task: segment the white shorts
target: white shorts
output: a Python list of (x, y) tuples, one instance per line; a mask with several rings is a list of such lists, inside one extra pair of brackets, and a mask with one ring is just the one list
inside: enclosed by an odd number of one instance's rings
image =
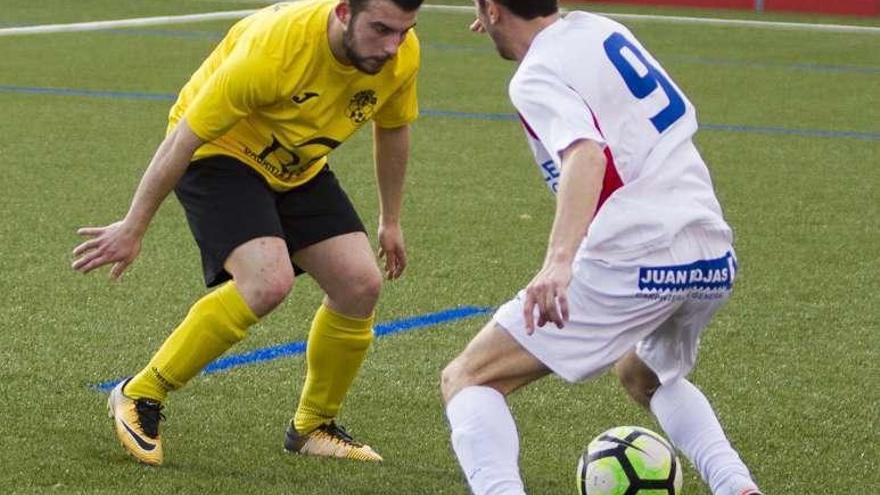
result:
[(583, 381), (602, 373), (634, 347), (638, 355), (657, 375), (662, 384), (687, 376), (694, 366), (701, 334), (713, 316), (729, 298), (735, 276), (736, 264), (734, 252), (726, 234), (690, 229), (677, 235), (671, 246), (626, 262), (580, 257), (575, 261), (573, 280), (568, 290), (570, 318), (561, 330), (551, 323), (537, 329), (531, 336), (526, 334), (523, 316), (524, 291), (498, 309), (494, 316), (494, 321), (504, 328), (528, 351), (559, 376), (570, 382)]

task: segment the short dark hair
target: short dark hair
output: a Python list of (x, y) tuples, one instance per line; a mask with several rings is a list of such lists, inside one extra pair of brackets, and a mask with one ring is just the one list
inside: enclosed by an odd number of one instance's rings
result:
[[(558, 13), (558, 0), (493, 0), (498, 4), (502, 5), (517, 16), (527, 20), (533, 19), (537, 17), (543, 17)], [(479, 0), (480, 7), (485, 8), (485, 0)]]
[[(423, 0), (389, 0), (401, 9), (407, 12), (411, 12), (417, 10), (422, 4)], [(371, 0), (349, 0), (349, 4), (351, 9), (352, 14), (357, 14), (363, 10)]]

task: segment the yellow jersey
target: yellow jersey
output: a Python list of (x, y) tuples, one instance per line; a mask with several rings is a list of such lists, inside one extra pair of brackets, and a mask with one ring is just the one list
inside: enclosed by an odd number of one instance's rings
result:
[(331, 52), (327, 31), (329, 17), (338, 0), (308, 0), (270, 6), (236, 23), (182, 89), (169, 115), (169, 134), (183, 117), (195, 134), (207, 142), (194, 153), (194, 160), (214, 155), (232, 156), (258, 171), (273, 189), (283, 191), (302, 185), (319, 172), (326, 163), (328, 154), (368, 121), (374, 120), (379, 127), (392, 128), (406, 125), (417, 118), (416, 77), (419, 66), (419, 41), (411, 29), (395, 55), (376, 75), (369, 75), (338, 61)]

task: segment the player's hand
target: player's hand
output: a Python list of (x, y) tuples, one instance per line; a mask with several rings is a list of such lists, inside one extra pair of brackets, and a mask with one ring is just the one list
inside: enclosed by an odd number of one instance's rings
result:
[(103, 227), (84, 227), (77, 230), (78, 235), (89, 238), (73, 249), (74, 260), (71, 268), (84, 274), (105, 265), (112, 264), (109, 278), (117, 280), (140, 253), (142, 234), (136, 232), (123, 222), (123, 220)]
[(469, 28), (472, 32), (480, 34), (485, 33), (485, 29), (480, 20), (479, 19), (475, 19), (472, 23)]
[(402, 231), (399, 224), (388, 224), (380, 222), (378, 233), (379, 245), (378, 256), (385, 259), (384, 267), (385, 279), (392, 280), (399, 278), (405, 269), (407, 262), (406, 251), (404, 243)]
[(523, 314), (526, 325), (526, 331), (528, 335), (533, 334), (536, 328), (535, 319), (535, 308), (538, 312), (537, 326), (540, 327), (549, 322), (555, 323), (557, 327), (561, 329), (569, 318), (569, 310), (567, 296), (567, 290), (572, 278), (572, 268), (571, 263), (550, 262), (548, 261), (541, 270), (528, 285), (525, 290), (526, 298), (524, 304)]

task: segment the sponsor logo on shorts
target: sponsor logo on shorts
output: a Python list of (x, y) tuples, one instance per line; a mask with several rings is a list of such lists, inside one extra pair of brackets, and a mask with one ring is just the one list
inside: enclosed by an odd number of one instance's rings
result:
[(707, 260), (701, 260), (685, 265), (662, 266), (640, 267), (638, 284), (640, 291), (655, 293), (672, 293), (697, 290), (698, 291), (708, 291), (731, 290), (737, 263), (729, 251), (725, 256), (719, 258)]

